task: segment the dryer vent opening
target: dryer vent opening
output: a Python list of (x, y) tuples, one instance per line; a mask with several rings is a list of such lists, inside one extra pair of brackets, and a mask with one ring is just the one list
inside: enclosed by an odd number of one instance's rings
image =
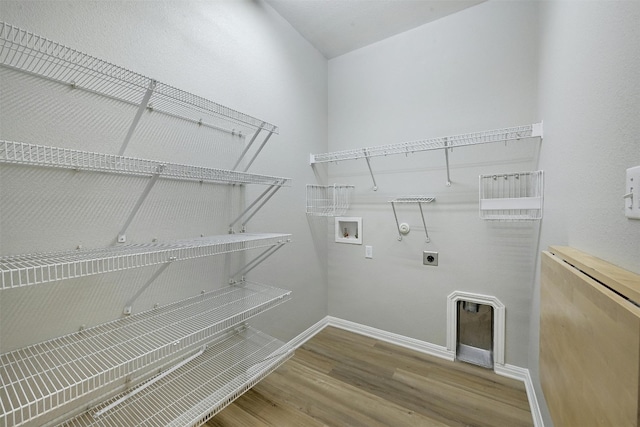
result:
[(493, 352), (494, 334), (493, 328), (494, 322), (494, 311), (492, 306), (475, 302), (460, 300), (457, 304), (457, 330), (456, 357), (458, 360), (478, 365), (487, 368), (493, 368), (494, 364)]

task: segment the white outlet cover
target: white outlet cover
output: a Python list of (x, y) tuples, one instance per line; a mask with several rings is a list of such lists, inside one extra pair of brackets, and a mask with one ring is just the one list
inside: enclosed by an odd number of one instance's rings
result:
[(640, 166), (636, 166), (628, 169), (626, 171), (625, 191), (626, 191), (624, 199), (625, 206), (624, 210), (626, 218), (635, 219), (640, 219)]

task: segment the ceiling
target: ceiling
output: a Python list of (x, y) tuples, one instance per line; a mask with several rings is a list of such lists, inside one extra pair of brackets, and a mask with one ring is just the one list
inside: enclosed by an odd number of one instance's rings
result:
[(454, 13), (482, 2), (486, 0), (264, 0), (269, 4), (328, 59), (341, 55)]

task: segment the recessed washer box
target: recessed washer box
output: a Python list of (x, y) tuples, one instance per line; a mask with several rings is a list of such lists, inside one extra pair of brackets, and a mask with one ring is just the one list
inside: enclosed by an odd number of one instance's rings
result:
[(335, 217), (335, 242), (339, 243), (362, 244), (362, 217)]

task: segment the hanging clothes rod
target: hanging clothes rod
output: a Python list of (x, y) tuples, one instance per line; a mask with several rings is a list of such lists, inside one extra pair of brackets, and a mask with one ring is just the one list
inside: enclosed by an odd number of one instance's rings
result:
[(374, 192), (378, 187), (371, 168), (370, 158), (375, 157), (399, 154), (410, 154), (424, 151), (439, 150), (444, 150), (447, 170), (447, 185), (451, 185), (449, 170), (449, 159), (448, 154), (449, 150), (458, 147), (505, 141), (516, 140), (539, 137), (543, 139), (543, 122), (534, 124), (449, 136), (371, 147), (345, 150), (320, 154), (310, 154), (310, 165), (319, 163), (336, 162), (346, 160), (366, 159), (374, 184)]

